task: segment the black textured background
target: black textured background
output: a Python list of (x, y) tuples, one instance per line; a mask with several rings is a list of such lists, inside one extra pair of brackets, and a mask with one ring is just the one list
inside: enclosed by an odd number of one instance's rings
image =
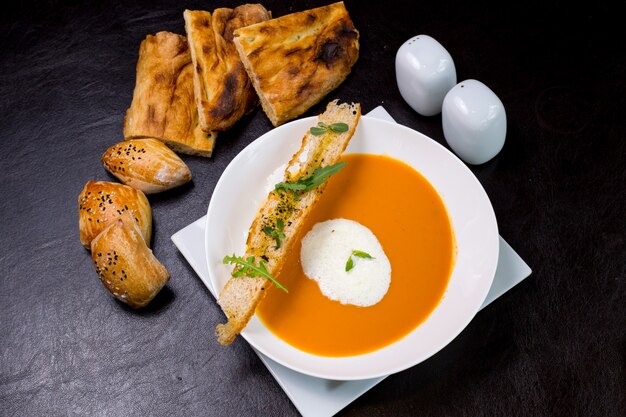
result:
[[(624, 3), (536, 1), (512, 2), (384, 1), (361, 2), (348, 0), (347, 7), (361, 35), (361, 56), (348, 79), (330, 96), (362, 103), (364, 113), (381, 104), (399, 121), (445, 144), (440, 117), (422, 118), (403, 102), (395, 85), (394, 60), (396, 50), (407, 38), (424, 32), (439, 40), (454, 57), (459, 80), (476, 78), (490, 86), (506, 104), (509, 131), (502, 154), (483, 166), (472, 167), (492, 200), (501, 234), (533, 268), (533, 275), (478, 315), (459, 337), (427, 362), (390, 377), (352, 404), (339, 415), (476, 416), (626, 416), (626, 57), (624, 24), (616, 8)], [(87, 179), (112, 180), (98, 161), (107, 146), (122, 140), (122, 119), (131, 101), (139, 42), (147, 35), (164, 29), (184, 34), (182, 10), (237, 5), (233, 2), (143, 2), (20, 1), (3, 7), (0, 17), (0, 229), (0, 416), (252, 415), (291, 416), (298, 412), (247, 344), (240, 339), (227, 349), (216, 344), (212, 328), (223, 317), (213, 299), (170, 240), (172, 234), (204, 214), (220, 172), (242, 148), (272, 127), (260, 109), (221, 136), (213, 158), (184, 157), (194, 175), (193, 183), (178, 190), (150, 197), (155, 222), (154, 252), (172, 274), (172, 280), (148, 308), (135, 312), (111, 298), (102, 286), (78, 237), (77, 196)], [(267, 1), (263, 4), (277, 16), (327, 3), (319, 1)], [(321, 103), (305, 115), (314, 115), (325, 107)]]

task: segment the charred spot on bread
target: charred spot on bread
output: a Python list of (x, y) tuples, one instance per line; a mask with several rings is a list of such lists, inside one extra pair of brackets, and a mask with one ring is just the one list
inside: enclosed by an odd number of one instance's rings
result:
[(155, 115), (156, 115), (156, 113), (155, 109), (152, 105), (148, 105), (147, 108), (147, 122), (150, 124), (155, 124), (157, 123)]
[(298, 76), (299, 72), (300, 74), (300, 70), (297, 66), (293, 65), (289, 65), (287, 69), (287, 73), (291, 78)]
[(335, 32), (336, 36), (342, 38), (340, 37), (356, 38), (358, 35), (355, 28), (351, 22), (342, 21), (340, 27), (335, 30)]
[(167, 81), (167, 76), (161, 72), (157, 72), (155, 75), (155, 81), (158, 83), (163, 83)]
[(322, 44), (316, 57), (317, 60), (321, 60), (327, 67), (331, 67), (334, 63), (342, 58), (343, 54), (343, 49), (337, 41), (332, 40), (328, 40)]
[(218, 100), (215, 106), (211, 108), (210, 112), (211, 116), (215, 118), (226, 117), (230, 115), (235, 111), (237, 104), (235, 98), (235, 90), (239, 87), (237, 75), (232, 73), (227, 75), (224, 81), (224, 93), (220, 95)]
[(258, 56), (262, 51), (263, 53), (264, 47), (259, 47), (252, 51), (249, 55), (249, 57), (254, 58), (258, 57)]
[(310, 83), (311, 82), (306, 82), (298, 88), (297, 92), (297, 96), (301, 96), (305, 94), (309, 91)]
[(287, 57), (294, 54), (300, 53), (304, 50), (301, 48), (295, 47), (297, 48), (288, 49), (288, 50), (284, 52), (284, 56)]

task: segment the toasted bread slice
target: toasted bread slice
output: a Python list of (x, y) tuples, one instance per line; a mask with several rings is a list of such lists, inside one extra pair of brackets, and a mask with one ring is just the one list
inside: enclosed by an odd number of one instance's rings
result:
[(236, 30), (234, 41), (241, 59), (261, 101), (262, 107), (275, 127), (300, 115), (317, 103), (344, 80), (350, 72), (359, 55), (359, 33), (355, 28), (343, 3), (339, 2), (331, 5), (291, 14)]
[[(325, 183), (312, 190), (303, 193), (297, 201), (291, 193), (280, 193), (275, 190), (270, 192), (261, 207), (249, 230), (244, 258), (253, 257), (258, 261), (262, 258), (266, 261), (266, 268), (272, 276), (278, 275), (288, 254), (292, 250), (294, 239), (325, 188)], [(309, 132), (303, 137), (301, 148), (294, 154), (285, 171), (284, 181), (294, 181), (310, 173), (317, 168), (335, 164), (339, 159), (354, 133), (361, 114), (360, 104), (339, 104), (335, 101), (329, 103), (325, 112), (319, 116), (319, 121), (329, 124), (342, 122), (350, 126), (346, 132), (340, 133), (328, 132), (320, 136), (313, 135)], [(245, 277), (230, 278), (221, 292), (218, 301), (228, 319), (227, 324), (219, 324), (215, 329), (220, 344), (230, 344), (246, 325), (254, 313), (257, 306), (265, 296), (265, 288), (272, 283), (268, 279), (261, 277)], [(265, 226), (275, 226), (279, 218), (283, 223), (285, 236), (277, 249), (274, 239), (263, 232)]]
[(148, 35), (141, 44), (137, 66), (136, 84), (131, 105), (126, 114), (124, 122), (124, 138), (129, 139), (154, 138), (162, 141), (176, 152), (211, 157), (217, 134), (213, 132), (204, 132), (200, 127), (194, 99), (193, 72), (188, 44), (185, 37), (167, 32), (160, 32), (155, 35)]
[(184, 15), (186, 33), (190, 48), (193, 66), (195, 97), (201, 128), (205, 131), (222, 131), (228, 129), (244, 115), (253, 109), (259, 102), (233, 43), (233, 33), (236, 29), (271, 19), (270, 13), (260, 4), (244, 4), (233, 9), (225, 8), (216, 9), (212, 14), (206, 11), (195, 11), (185, 10)]

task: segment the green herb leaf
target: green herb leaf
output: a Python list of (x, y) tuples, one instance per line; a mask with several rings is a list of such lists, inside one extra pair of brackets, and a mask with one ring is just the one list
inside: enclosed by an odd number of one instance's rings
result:
[(322, 135), (330, 130), (335, 133), (341, 133), (345, 132), (349, 130), (349, 126), (345, 123), (339, 122), (340, 123), (335, 123), (328, 125), (322, 122), (318, 122), (317, 127), (310, 127), (310, 133), (316, 136)]
[(361, 258), (370, 259), (374, 259), (371, 255), (365, 252), (358, 250), (353, 250), (352, 253), (353, 256), (356, 256)]
[(252, 255), (245, 260), (243, 257), (239, 257), (234, 254), (231, 256), (225, 256), (223, 260), (223, 264), (233, 264), (239, 266), (230, 274), (234, 277), (240, 277), (245, 276), (254, 278), (255, 277), (264, 277), (272, 281), (275, 286), (283, 291), (288, 292), (287, 288), (278, 282), (268, 271), (263, 260), (259, 260), (259, 266), (255, 265), (255, 259)]
[(336, 133), (340, 133), (348, 131), (349, 127), (346, 123), (333, 123), (330, 127), (331, 130)]
[(306, 192), (311, 190), (328, 181), (328, 178), (336, 173), (346, 165), (346, 162), (339, 162), (335, 164), (322, 167), (318, 167), (309, 175), (301, 177), (297, 181), (287, 182), (282, 182), (275, 185), (275, 190), (280, 193), (281, 190), (288, 191), (292, 191), (294, 196), (295, 200), (299, 200), (299, 192)]
[(345, 271), (347, 272), (354, 268), (354, 265), (353, 256), (366, 259), (375, 259), (369, 254), (365, 252), (358, 250), (353, 250), (346, 263)]
[(347, 272), (354, 268), (354, 263), (351, 255), (346, 262), (345, 271)]
[(327, 130), (326, 128), (312, 127), (310, 129), (310, 133), (314, 135), (315, 136), (320, 136), (324, 134)]
[(281, 239), (285, 239), (285, 234), (283, 233), (284, 227), (284, 223), (282, 219), (278, 219), (276, 223), (276, 229), (269, 226), (262, 227), (262, 231), (267, 235), (275, 240), (276, 244), (275, 248), (278, 249), (281, 247)]

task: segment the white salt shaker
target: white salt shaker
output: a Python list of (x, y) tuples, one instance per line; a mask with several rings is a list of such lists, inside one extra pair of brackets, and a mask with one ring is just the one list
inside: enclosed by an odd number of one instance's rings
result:
[(446, 94), (457, 82), (455, 66), (451, 56), (445, 48), (432, 37), (425, 35), (418, 35), (406, 41), (398, 50), (395, 63), (397, 84), (403, 98), (415, 111), (424, 116), (434, 116), (442, 111), (442, 103)]
[(455, 86), (448, 92), (443, 101), (442, 114), (443, 131), (447, 143), (458, 156), (467, 163), (475, 165), (487, 162), (500, 152), (504, 144), (507, 127), (506, 114), (503, 103), (493, 91), (480, 81), (470, 79), (461, 82)]

